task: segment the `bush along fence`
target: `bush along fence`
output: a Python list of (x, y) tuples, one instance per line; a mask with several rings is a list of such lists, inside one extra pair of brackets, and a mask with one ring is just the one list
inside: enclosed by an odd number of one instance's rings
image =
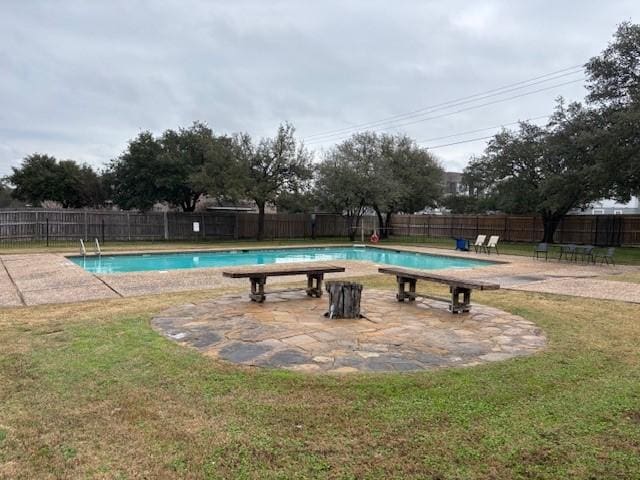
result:
[[(257, 234), (257, 214), (206, 212), (189, 213), (183, 212), (145, 212), (29, 209), (25, 210), (0, 210), (0, 245), (4, 247), (35, 243), (49, 245), (77, 243), (81, 239), (89, 241), (97, 238), (101, 243), (136, 241), (198, 241), (255, 239)], [(532, 216), (410, 215), (394, 215), (388, 233), (392, 238), (417, 240), (433, 238), (463, 238), (474, 239), (478, 234), (499, 235), (503, 241), (520, 242), (537, 242), (543, 237), (542, 219)], [(640, 245), (640, 215), (601, 215), (597, 216), (566, 216), (554, 236), (557, 243), (593, 244), (601, 246)], [(349, 221), (346, 217), (334, 214), (266, 214), (264, 239), (325, 238), (348, 238), (350, 232)], [(356, 241), (367, 240), (377, 225), (375, 217), (363, 217), (355, 237)]]

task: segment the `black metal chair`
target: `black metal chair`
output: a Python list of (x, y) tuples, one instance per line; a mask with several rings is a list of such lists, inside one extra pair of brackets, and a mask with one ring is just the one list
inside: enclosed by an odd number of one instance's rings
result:
[(581, 262), (589, 261), (589, 263), (593, 263), (594, 261), (594, 249), (595, 247), (591, 245), (584, 245), (586, 246), (581, 246), (580, 249), (579, 253), (581, 257)]
[(559, 261), (563, 259), (563, 255), (566, 261), (572, 261), (576, 260), (576, 252), (577, 246), (574, 244), (571, 244), (567, 245), (561, 245), (560, 248), (560, 255), (558, 259)]
[(596, 263), (600, 258), (600, 263), (602, 264), (606, 262), (608, 264), (615, 265), (614, 256), (616, 248), (614, 247), (609, 247), (606, 251), (606, 253), (601, 254), (597, 254), (597, 252), (594, 256), (594, 263)]
[(548, 260), (549, 246), (549, 244), (545, 242), (541, 243), (540, 243), (534, 248), (534, 252), (533, 257), (539, 260), (541, 252), (542, 253), (544, 253), (545, 260)]

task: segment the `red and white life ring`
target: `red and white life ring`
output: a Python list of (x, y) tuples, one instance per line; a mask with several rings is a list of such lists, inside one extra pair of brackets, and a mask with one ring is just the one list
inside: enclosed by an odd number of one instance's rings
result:
[(379, 239), (379, 238), (376, 232), (375, 232), (371, 235), (370, 239), (371, 243), (378, 243)]

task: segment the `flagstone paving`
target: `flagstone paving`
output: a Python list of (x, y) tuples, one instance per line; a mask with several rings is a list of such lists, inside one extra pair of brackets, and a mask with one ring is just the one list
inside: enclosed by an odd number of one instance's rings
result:
[(414, 303), (397, 303), (392, 292), (371, 289), (363, 291), (362, 307), (365, 319), (329, 319), (324, 316), (328, 300), (311, 298), (297, 292), (273, 294), (262, 304), (249, 301), (246, 296), (228, 295), (197, 304), (188, 304), (170, 308), (152, 319), (151, 325), (163, 335), (181, 344), (195, 348), (206, 355), (237, 364), (312, 372), (382, 372), (415, 371), (452, 366), (471, 366), (535, 353), (546, 346), (546, 336), (533, 322), (494, 308), (476, 304), (469, 314), (452, 315), (448, 312), (446, 303), (432, 300), (419, 300)]

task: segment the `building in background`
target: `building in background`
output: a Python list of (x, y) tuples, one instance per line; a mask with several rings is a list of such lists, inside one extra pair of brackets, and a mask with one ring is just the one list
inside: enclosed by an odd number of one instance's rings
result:
[(468, 190), (467, 186), (462, 183), (463, 174), (459, 172), (445, 172), (444, 179), (444, 195), (468, 195)]
[(640, 198), (636, 197), (632, 197), (630, 201), (626, 203), (620, 203), (614, 200), (608, 199), (604, 199), (596, 202), (583, 209), (576, 209), (570, 213), (572, 214), (585, 215), (620, 215), (631, 214), (640, 215)]

